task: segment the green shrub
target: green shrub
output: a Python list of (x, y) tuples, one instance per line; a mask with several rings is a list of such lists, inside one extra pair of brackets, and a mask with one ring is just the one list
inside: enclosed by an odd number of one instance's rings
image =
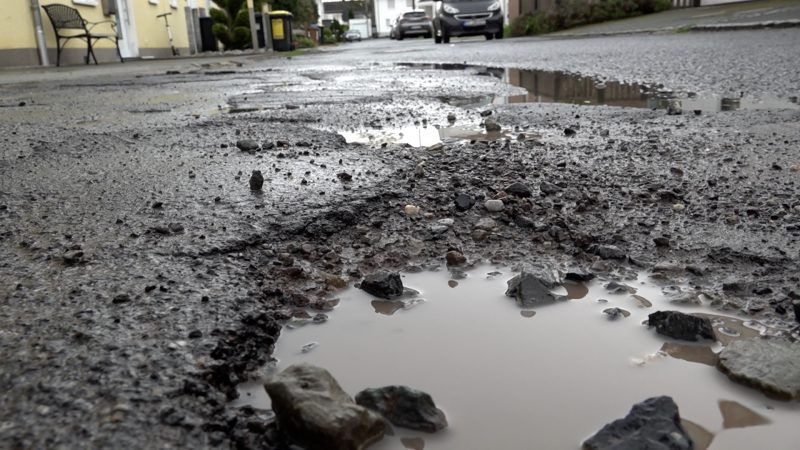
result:
[(323, 43), (327, 45), (334, 44), (337, 42), (337, 41), (333, 33), (329, 28), (325, 28), (323, 34)]
[(511, 36), (518, 36), (543, 34), (588, 24), (620, 19), (667, 10), (671, 8), (671, 0), (608, 0), (588, 2), (587, 0), (561, 0), (553, 11), (546, 12), (540, 11), (522, 15), (512, 20), (509, 31)]
[(316, 46), (316, 43), (311, 38), (304, 36), (299, 36), (294, 39), (294, 47), (299, 49), (300, 48), (312, 48)]

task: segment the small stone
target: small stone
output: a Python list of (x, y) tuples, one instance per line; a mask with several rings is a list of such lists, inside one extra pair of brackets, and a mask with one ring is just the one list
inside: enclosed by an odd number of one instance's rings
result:
[(350, 174), (346, 172), (339, 172), (341, 173), (337, 173), (337, 178), (340, 180), (344, 182), (348, 182), (352, 180), (353, 176)]
[(317, 450), (357, 450), (362, 449), (381, 439), (386, 431), (387, 424), (378, 414), (355, 403), (332, 376), (324, 369), (307, 364), (297, 364), (288, 367), (264, 385), (270, 399), (281, 431), (288, 434), (300, 447)]
[(407, 205), (404, 207), (404, 211), (407, 216), (412, 217), (419, 215), (421, 210), (420, 207), (413, 205)]
[(399, 273), (380, 271), (369, 275), (360, 283), (360, 288), (366, 292), (377, 297), (388, 299), (396, 298), (403, 294), (404, 289), (402, 281)]
[(448, 123), (449, 122), (455, 122), (456, 120), (457, 119), (455, 114), (453, 113), (449, 113), (447, 116)]
[(557, 300), (556, 296), (553, 294), (548, 286), (550, 283), (529, 272), (524, 271), (507, 282), (508, 289), (504, 295), (514, 298), (520, 307), (528, 308), (544, 304), (551, 303)]
[(483, 117), (487, 117), (493, 114), (492, 110), (485, 110), (480, 113), (480, 115)]
[(468, 194), (462, 193), (457, 193), (454, 199), (455, 206), (458, 211), (466, 211), (470, 209), (474, 206), (475, 201)]
[(188, 338), (193, 339), (201, 338), (203, 334), (200, 330), (193, 330), (188, 334)]
[(616, 320), (622, 318), (626, 318), (630, 316), (630, 312), (626, 310), (616, 307), (608, 308), (603, 310), (602, 312), (607, 315), (609, 320)]
[(489, 217), (482, 218), (476, 223), (475, 228), (481, 230), (485, 230), (490, 231), (496, 228), (497, 225), (495, 220)]
[(589, 250), (593, 253), (597, 255), (602, 259), (614, 259), (619, 260), (626, 259), (626, 255), (624, 251), (613, 245), (592, 245)]
[(258, 191), (262, 190), (264, 179), (262, 173), (258, 170), (254, 170), (251, 176), (249, 181), (250, 189), (254, 191)]
[(785, 338), (756, 338), (734, 341), (725, 346), (719, 354), (718, 368), (734, 381), (744, 384), (757, 389), (769, 396), (785, 400), (800, 400), (800, 345)]
[(126, 294), (118, 294), (112, 299), (112, 303), (117, 304), (121, 304), (130, 302), (131, 300), (130, 296)]
[(530, 188), (524, 184), (519, 182), (515, 182), (504, 189), (507, 194), (522, 198), (527, 198), (532, 196), (532, 192)]
[(695, 316), (675, 311), (658, 311), (648, 316), (648, 322), (649, 326), (655, 326), (658, 333), (675, 339), (694, 341), (706, 339), (711, 340), (716, 340), (711, 322), (708, 318)]
[(567, 127), (567, 128), (564, 129), (564, 135), (568, 137), (571, 137), (576, 135), (577, 133), (575, 129)]
[(658, 247), (665, 248), (670, 246), (670, 239), (666, 237), (658, 237), (653, 239), (654, 244)]
[(682, 427), (677, 405), (672, 398), (665, 396), (650, 398), (641, 403), (636, 404), (625, 418), (617, 420), (605, 426), (596, 434), (583, 443), (582, 450), (637, 450), (641, 449), (656, 450), (690, 450), (694, 448), (691, 440)]
[(495, 121), (491, 119), (487, 119), (484, 121), (484, 125), (487, 132), (498, 132), (502, 131), (502, 127)]
[(257, 152), (260, 148), (259, 143), (254, 140), (248, 139), (243, 140), (238, 140), (236, 143), (236, 147), (242, 151), (253, 153), (251, 152)]
[(163, 209), (163, 202), (154, 202), (152, 205), (152, 209)]
[(457, 251), (451, 250), (446, 253), (446, 262), (448, 266), (460, 266), (466, 264), (467, 258), (461, 253)]
[(491, 212), (498, 212), (503, 210), (504, 208), (504, 204), (501, 200), (491, 199), (486, 201), (484, 205), (485, 209)]
[(168, 226), (169, 231), (173, 233), (181, 233), (184, 231), (184, 227), (182, 224), (178, 223), (169, 223)]
[(540, 192), (545, 195), (553, 195), (559, 193), (562, 189), (558, 186), (547, 181), (543, 181), (540, 185)]
[(380, 388), (366, 389), (358, 393), (355, 398), (357, 404), (379, 413), (396, 426), (414, 430), (432, 433), (443, 429), (448, 425), (444, 412), (437, 408), (433, 400), (429, 394), (404, 386), (387, 386)]

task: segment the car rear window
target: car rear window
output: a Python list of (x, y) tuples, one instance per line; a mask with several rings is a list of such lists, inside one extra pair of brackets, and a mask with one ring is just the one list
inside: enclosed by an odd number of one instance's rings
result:
[(426, 17), (424, 12), (406, 12), (408, 13), (404, 13), (404, 17), (409, 18), (413, 18)]

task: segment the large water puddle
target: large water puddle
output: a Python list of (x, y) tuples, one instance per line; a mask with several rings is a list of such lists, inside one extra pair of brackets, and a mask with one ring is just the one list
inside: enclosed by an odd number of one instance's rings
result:
[(743, 109), (751, 110), (778, 109), (800, 109), (798, 97), (752, 96), (745, 93), (733, 98), (711, 93), (700, 94), (675, 92), (652, 86), (633, 83), (622, 83), (611, 80), (602, 80), (570, 73), (534, 70), (507, 69), (456, 64), (424, 64), (400, 64), (401, 67), (421, 69), (470, 71), (475, 74), (495, 77), (510, 85), (523, 88), (528, 92), (524, 95), (502, 96), (485, 96), (470, 98), (443, 98), (444, 101), (454, 106), (473, 107), (491, 104), (532, 103), (560, 103), (594, 105), (605, 105), (625, 107), (656, 109), (666, 109), (669, 99), (680, 99), (684, 113), (729, 111)]
[[(338, 305), (326, 323), (296, 321), (282, 333), (275, 351), (277, 371), (293, 363), (306, 362), (327, 368), (352, 396), (364, 388), (401, 384), (429, 392), (448, 416), (449, 428), (437, 434), (427, 435), (396, 428), (394, 434), (370, 448), (381, 450), (409, 448), (451, 450), (478, 449), (578, 449), (582, 441), (610, 421), (624, 416), (632, 405), (656, 394), (673, 396), (698, 447), (719, 450), (796, 449), (800, 433), (800, 410), (797, 404), (774, 401), (754, 391), (731, 382), (711, 365), (719, 348), (671, 341), (642, 325), (648, 314), (660, 308), (699, 312), (704, 308), (671, 303), (660, 287), (642, 278), (626, 282), (634, 290), (622, 289), (615, 295), (604, 288), (605, 282), (596, 281), (586, 286), (574, 282), (558, 292), (572, 299), (532, 310), (522, 310), (504, 294), (507, 280), (514, 276), (509, 270), (482, 267), (454, 280), (446, 270), (403, 275), (405, 285), (420, 292), (396, 302), (379, 301), (357, 289), (342, 291)], [(755, 336), (765, 327), (733, 318), (714, 317), (720, 340)], [(241, 398), (235, 402), (269, 409), (269, 399), (258, 382), (241, 385)], [(605, 310), (621, 308), (614, 321)]]
[(348, 131), (338, 131), (348, 144), (365, 144), (378, 145), (395, 143), (408, 145), (414, 147), (430, 147), (441, 143), (445, 144), (461, 140), (480, 141), (494, 141), (502, 139), (509, 139), (514, 140), (519, 138), (520, 133), (513, 134), (508, 131), (490, 132), (477, 128), (472, 129), (464, 127), (430, 125), (414, 125), (400, 128), (367, 129)]

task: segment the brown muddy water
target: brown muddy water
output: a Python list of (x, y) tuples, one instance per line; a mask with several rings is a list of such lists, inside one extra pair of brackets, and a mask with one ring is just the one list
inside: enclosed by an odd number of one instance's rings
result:
[[(390, 306), (357, 289), (342, 290), (339, 303), (325, 324), (295, 322), (281, 334), (275, 350), (276, 364), (265, 371), (280, 370), (294, 363), (306, 362), (327, 368), (352, 396), (367, 387), (401, 384), (427, 391), (447, 414), (450, 427), (439, 433), (431, 435), (395, 428), (395, 434), (370, 447), (377, 450), (412, 449), (445, 450), (484, 449), (579, 449), (581, 442), (610, 421), (624, 416), (634, 404), (654, 395), (672, 395), (698, 449), (735, 450), (797, 450), (800, 437), (800, 405), (771, 400), (758, 392), (735, 384), (712, 366), (720, 344), (711, 347), (669, 340), (642, 324), (648, 314), (660, 308), (714, 314), (704, 307), (671, 304), (662, 289), (644, 275), (626, 282), (636, 293), (612, 294), (603, 288), (604, 282), (595, 281), (586, 286), (574, 283), (557, 291), (571, 300), (522, 311), (511, 298), (505, 297), (506, 283), (515, 273), (483, 265), (455, 281), (446, 270), (403, 275), (404, 284), (420, 293)], [(765, 324), (715, 316), (714, 323), (721, 341), (772, 332)], [(243, 384), (236, 405), (249, 404), (266, 410), (271, 404), (259, 382)], [(616, 307), (630, 313), (612, 320), (602, 311)]]

